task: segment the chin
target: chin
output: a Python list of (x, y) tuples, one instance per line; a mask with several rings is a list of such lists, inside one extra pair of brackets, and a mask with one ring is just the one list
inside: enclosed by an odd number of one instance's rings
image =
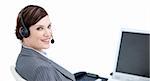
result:
[(43, 46), (43, 49), (47, 49), (51, 46), (50, 45), (47, 45)]

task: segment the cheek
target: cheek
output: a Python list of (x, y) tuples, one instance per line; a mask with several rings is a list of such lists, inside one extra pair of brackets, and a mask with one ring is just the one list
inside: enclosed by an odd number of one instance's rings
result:
[(33, 33), (31, 36), (31, 41), (32, 39), (33, 43), (37, 43), (40, 42), (41, 37), (42, 39), (42, 34), (40, 33)]
[(42, 44), (41, 39), (43, 38), (44, 32), (43, 31), (39, 31), (35, 30), (33, 31), (32, 29), (30, 36), (32, 41), (32, 45), (33, 44), (37, 46)]
[(40, 37), (35, 36), (31, 38), (30, 41), (30, 45), (34, 47), (35, 48), (40, 48), (38, 47), (42, 45), (42, 44), (40, 40)]
[(41, 39), (41, 37), (39, 36), (35, 36), (33, 39), (34, 43), (39, 43)]

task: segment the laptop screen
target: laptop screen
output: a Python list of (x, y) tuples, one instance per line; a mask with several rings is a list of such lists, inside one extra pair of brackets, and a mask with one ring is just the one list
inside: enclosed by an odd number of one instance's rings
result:
[(122, 31), (122, 34), (120, 43), (119, 54), (117, 60), (116, 72), (118, 72), (128, 74), (150, 78), (150, 69), (149, 71), (150, 65), (150, 45), (149, 47), (150, 43), (150, 34), (146, 33), (142, 33), (132, 32)]

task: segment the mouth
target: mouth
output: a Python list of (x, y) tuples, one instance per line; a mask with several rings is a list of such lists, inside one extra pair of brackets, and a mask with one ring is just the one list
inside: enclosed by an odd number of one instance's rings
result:
[(42, 42), (48, 44), (49, 44), (50, 39), (41, 39)]

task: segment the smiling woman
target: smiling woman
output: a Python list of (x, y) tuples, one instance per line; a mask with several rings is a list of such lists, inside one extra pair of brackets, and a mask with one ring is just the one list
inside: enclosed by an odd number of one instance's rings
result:
[(35, 49), (39, 51), (42, 51), (42, 49), (46, 49), (49, 48), (49, 40), (50, 42), (52, 31), (51, 33), (50, 21), (48, 16), (46, 16), (43, 18), (34, 25), (33, 25), (29, 28), (30, 32), (30, 36), (26, 38), (23, 38), (23, 45), (34, 48)]
[(36, 5), (29, 5), (22, 9), (18, 15), (17, 21), (16, 32), (16, 37), (22, 41), (22, 48), (20, 53), (17, 59), (16, 66), (15, 68), (17, 72), (20, 76), (28, 81), (75, 81), (75, 79), (74, 75), (69, 72), (62, 67), (57, 64), (48, 58), (47, 57), (46, 53), (42, 50), (45, 49), (46, 49), (50, 47), (50, 40), (52, 44), (53, 42), (52, 37), (51, 22), (49, 16), (45, 10), (41, 7)]

